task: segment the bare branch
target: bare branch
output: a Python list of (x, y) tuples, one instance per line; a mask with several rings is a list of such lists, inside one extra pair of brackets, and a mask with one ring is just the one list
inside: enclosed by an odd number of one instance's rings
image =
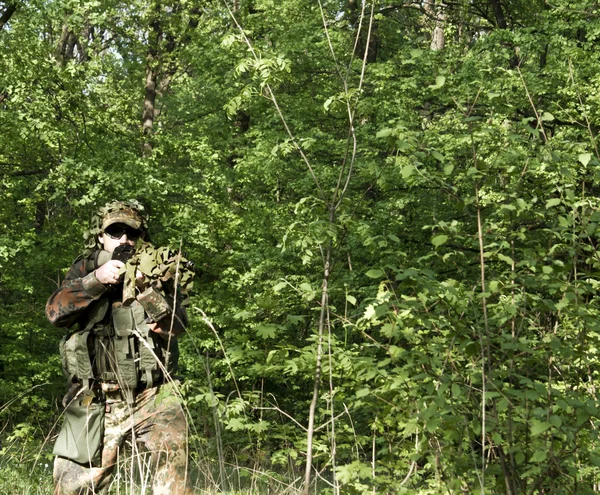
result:
[[(279, 105), (276, 97), (268, 82), (265, 86), (266, 92), (265, 96), (272, 101), (283, 125), (294, 146), (301, 156), (309, 171), (313, 179), (322, 199), (325, 200), (325, 194), (321, 187), (318, 179), (313, 169), (311, 164), (288, 125), (285, 117)], [(224, 1), (226, 7), (230, 16), (243, 38), (250, 52), (256, 61), (260, 60), (251, 42), (247, 37), (245, 32), (227, 3)]]
[(10, 19), (16, 10), (17, 8), (17, 4), (15, 3), (9, 2), (11, 3), (8, 3), (5, 9), (0, 16), (0, 32), (6, 24)]

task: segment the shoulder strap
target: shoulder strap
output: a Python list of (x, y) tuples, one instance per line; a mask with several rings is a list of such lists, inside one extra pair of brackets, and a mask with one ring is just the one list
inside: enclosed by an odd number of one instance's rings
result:
[(106, 297), (102, 297), (94, 301), (88, 306), (88, 310), (87, 315), (88, 320), (84, 330), (87, 331), (91, 330), (96, 324), (102, 321), (107, 313), (110, 303), (109, 299)]

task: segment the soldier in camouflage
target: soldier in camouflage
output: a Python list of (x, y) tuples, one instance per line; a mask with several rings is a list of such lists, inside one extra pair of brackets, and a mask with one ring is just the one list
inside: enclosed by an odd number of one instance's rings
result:
[[(49, 298), (45, 313), (53, 325), (71, 329), (61, 343), (61, 358), (71, 386), (63, 403), (67, 409), (73, 405), (87, 412), (94, 406), (102, 411), (103, 421), (96, 459), (71, 455), (72, 444), (67, 441), (66, 450), (58, 451), (54, 466), (55, 495), (75, 495), (107, 493), (125, 439), (130, 441), (134, 457), (140, 445), (151, 456), (152, 494), (192, 494), (188, 477), (187, 424), (178, 389), (178, 382), (173, 378), (178, 358), (177, 338), (185, 329), (187, 318), (180, 296), (181, 278), (165, 276), (165, 271), (153, 270), (163, 275), (160, 280), (150, 278), (148, 264), (143, 272), (142, 265), (115, 258), (114, 253), (129, 246), (145, 245), (148, 252), (146, 219), (142, 205), (135, 202), (113, 202), (106, 205), (93, 218), (91, 231), (86, 242), (87, 250), (70, 268), (63, 283)], [(134, 273), (129, 288), (134, 297), (124, 300), (124, 279), (127, 273)], [(151, 306), (144, 306), (139, 294), (151, 292)], [(170, 310), (156, 316), (154, 308), (161, 305)]]

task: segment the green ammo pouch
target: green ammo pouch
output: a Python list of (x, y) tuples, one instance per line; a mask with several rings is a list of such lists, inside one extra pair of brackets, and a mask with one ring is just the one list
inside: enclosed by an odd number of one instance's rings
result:
[(70, 381), (75, 377), (85, 382), (93, 378), (93, 371), (89, 353), (88, 341), (90, 337), (90, 331), (78, 331), (63, 337), (59, 345), (59, 350), (64, 374)]
[(54, 455), (66, 458), (78, 463), (98, 467), (102, 465), (102, 451), (104, 431), (105, 405), (101, 403), (92, 403), (88, 406), (80, 405), (81, 399), (79, 398), (70, 403), (65, 410), (63, 424), (52, 451)]
[[(146, 387), (151, 387), (154, 381), (152, 372), (158, 369), (157, 359), (153, 351), (147, 348), (154, 345), (153, 339), (149, 338), (149, 328), (145, 321), (145, 312), (143, 307), (135, 300), (131, 306), (113, 306), (112, 313), (113, 324), (115, 335), (114, 339), (117, 380), (128, 403), (132, 404), (135, 402), (134, 393), (142, 378)], [(138, 336), (142, 338), (144, 342), (138, 341)]]

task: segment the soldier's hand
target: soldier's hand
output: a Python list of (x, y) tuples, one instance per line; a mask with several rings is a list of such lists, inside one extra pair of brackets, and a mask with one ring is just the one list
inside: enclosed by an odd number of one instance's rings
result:
[(144, 274), (139, 270), (136, 270), (136, 279), (135, 281), (136, 287), (142, 290), (146, 287), (146, 282)]
[(157, 322), (150, 322), (152, 323), (148, 323), (148, 325), (151, 331), (160, 335), (168, 338), (169, 334), (168, 328), (163, 329), (163, 326), (168, 326), (166, 325), (162, 325)]
[(162, 336), (164, 338), (177, 338), (183, 331), (183, 327), (175, 322), (174, 324), (174, 328), (171, 328), (171, 317), (161, 319), (159, 322), (153, 322), (147, 323), (151, 331)]
[(121, 276), (118, 271), (125, 265), (122, 261), (116, 260), (110, 260), (97, 269), (95, 271), (95, 275), (99, 282), (106, 285), (111, 284), (116, 284), (119, 280)]

